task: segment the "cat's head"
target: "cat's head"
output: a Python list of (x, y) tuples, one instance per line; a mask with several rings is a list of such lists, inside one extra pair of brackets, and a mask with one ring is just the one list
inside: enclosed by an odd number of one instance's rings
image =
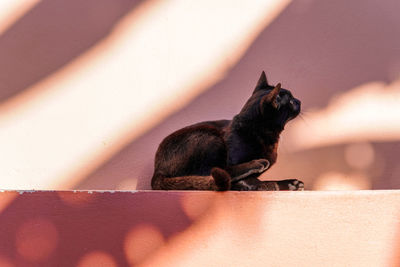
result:
[(277, 129), (283, 129), (286, 123), (296, 117), (300, 113), (301, 105), (300, 100), (296, 99), (289, 90), (281, 88), (281, 84), (279, 83), (275, 86), (269, 85), (264, 71), (263, 71), (254, 90), (252, 95), (243, 108), (241, 114), (252, 117), (257, 120), (261, 120), (268, 124), (268, 125), (277, 127)]

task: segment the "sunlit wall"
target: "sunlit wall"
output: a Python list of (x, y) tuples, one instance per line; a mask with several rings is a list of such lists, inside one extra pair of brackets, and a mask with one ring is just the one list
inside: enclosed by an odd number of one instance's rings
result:
[(73, 1), (10, 1), (0, 2), (0, 188), (39, 189), (149, 189), (155, 151), (162, 138), (180, 127), (203, 120), (230, 118), (239, 110), (251, 92), (261, 71), (265, 70), (270, 81), (280, 82), (302, 100), (303, 114), (287, 127), (281, 141), (278, 162), (264, 177), (276, 179), (294, 177), (304, 180), (308, 189), (345, 189), (400, 188), (400, 170), (396, 162), (400, 136), (400, 82), (400, 19), (396, 12), (400, 6), (397, 1), (316, 1), (312, 0), (218, 1), (105, 0)]

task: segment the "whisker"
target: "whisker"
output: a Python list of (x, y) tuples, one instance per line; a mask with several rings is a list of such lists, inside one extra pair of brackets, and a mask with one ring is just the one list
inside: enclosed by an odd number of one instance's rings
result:
[(313, 112), (307, 111), (305, 111), (301, 110), (300, 113), (300, 115), (304, 115), (307, 116), (311, 114)]
[(302, 120), (306, 126), (310, 128), (311, 126), (310, 125), (306, 119), (305, 117), (304, 119), (304, 114), (301, 112), (298, 117), (301, 119), (302, 119)]

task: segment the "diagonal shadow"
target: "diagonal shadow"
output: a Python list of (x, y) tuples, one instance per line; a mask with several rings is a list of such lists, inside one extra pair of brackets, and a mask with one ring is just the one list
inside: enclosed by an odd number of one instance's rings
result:
[(117, 0), (113, 1), (103, 0), (92, 0), (82, 1), (72, 0), (68, 1), (62, 0), (42, 0), (0, 36), (0, 103), (17, 94), (58, 70), (89, 49), (108, 35), (119, 20), (139, 4), (143, 0)]
[(396, 14), (400, 4), (394, 0), (386, 1), (384, 5), (372, 0), (361, 0), (351, 1), (341, 0), (333, 2), (328, 1), (294, 0), (259, 36), (236, 66), (230, 70), (224, 80), (211, 87), (187, 106), (169, 117), (142, 136), (134, 140), (113, 158), (90, 175), (75, 188), (91, 189), (115, 188), (123, 179), (138, 178), (138, 189), (150, 189), (150, 181), (153, 168), (153, 158), (158, 145), (166, 135), (183, 126), (204, 120), (230, 118), (238, 112), (250, 93), (261, 71), (265, 70), (273, 83), (282, 82), (284, 87), (293, 90), (295, 95), (302, 100), (304, 109), (325, 106), (333, 96), (339, 93), (370, 81), (391, 81), (393, 73), (399, 72), (400, 66), (400, 17)]

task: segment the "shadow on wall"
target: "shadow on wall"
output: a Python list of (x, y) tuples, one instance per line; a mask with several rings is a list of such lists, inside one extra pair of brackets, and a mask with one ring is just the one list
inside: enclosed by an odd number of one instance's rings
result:
[[(171, 116), (142, 136), (134, 140), (113, 158), (75, 187), (80, 189), (129, 188), (149, 189), (154, 155), (158, 145), (166, 135), (183, 126), (204, 120), (230, 118), (238, 112), (250, 94), (261, 71), (265, 70), (272, 83), (282, 82), (284, 88), (291, 89), (298, 98), (302, 100), (304, 110), (325, 106), (335, 96), (359, 85), (374, 81), (390, 82), (395, 79), (400, 69), (400, 54), (398, 49), (400, 45), (400, 18), (396, 12), (400, 4), (395, 0), (386, 1), (384, 5), (373, 0), (348, 2), (343, 0), (332, 2), (307, 0), (293, 1), (259, 36), (236, 66), (229, 72), (223, 81), (211, 87), (187, 106)], [(298, 177), (298, 169), (291, 168), (285, 172), (286, 166), (278, 163), (273, 169), (275, 177)], [(293, 163), (302, 153), (296, 154), (285, 150), (284, 138), (278, 162)], [(376, 151), (378, 153), (386, 153), (388, 158), (398, 151), (397, 146), (390, 149)], [(325, 160), (322, 165), (337, 161), (342, 155), (330, 154), (332, 161)], [(399, 187), (400, 184), (388, 184), (382, 181), (380, 187)], [(319, 159), (319, 155), (310, 159), (311, 163)], [(311, 183), (311, 178), (301, 178)], [(120, 186), (129, 184), (136, 184), (133, 186)]]
[[(162, 264), (157, 264), (152, 266), (168, 265), (186, 259), (190, 259), (190, 255), (203, 257), (204, 249), (209, 250), (208, 246), (203, 246), (208, 242), (213, 245), (231, 244), (231, 248), (224, 253), (215, 248), (213, 257), (205, 259), (192, 259), (198, 265), (205, 260), (214, 260), (225, 261), (227, 253), (233, 254), (247, 244), (248, 248), (247, 253), (253, 254), (253, 249), (264, 249), (260, 242), (263, 242), (269, 201), (268, 196), (261, 199), (237, 193), (230, 194), (199, 192), (172, 192), (168, 193), (152, 192), (105, 192), (37, 191), (24, 193), (12, 192), (4, 192), (0, 194), (0, 262), (0, 266), (111, 266), (136, 266), (156, 257), (164, 259)], [(242, 255), (241, 259), (249, 258)]]
[(135, 192), (129, 193), (89, 192), (36, 192), (20, 194), (16, 192), (2, 192), (0, 204), (7, 198), (12, 198), (11, 202), (0, 214), (0, 222), (2, 226), (0, 233), (0, 266), (133, 266), (139, 263), (163, 246), (170, 238), (189, 227), (195, 219), (192, 214), (199, 214), (209, 207), (200, 205), (208, 204), (207, 200), (200, 204), (190, 203), (188, 208), (180, 194), (154, 194)]
[(115, 1), (99, 0), (78, 1), (50, 0), (45, 0), (40, 2), (0, 36), (0, 92), (0, 103), (17, 94), (58, 70), (89, 49), (108, 35), (118, 21), (140, 3), (142, 0), (119, 0)]

